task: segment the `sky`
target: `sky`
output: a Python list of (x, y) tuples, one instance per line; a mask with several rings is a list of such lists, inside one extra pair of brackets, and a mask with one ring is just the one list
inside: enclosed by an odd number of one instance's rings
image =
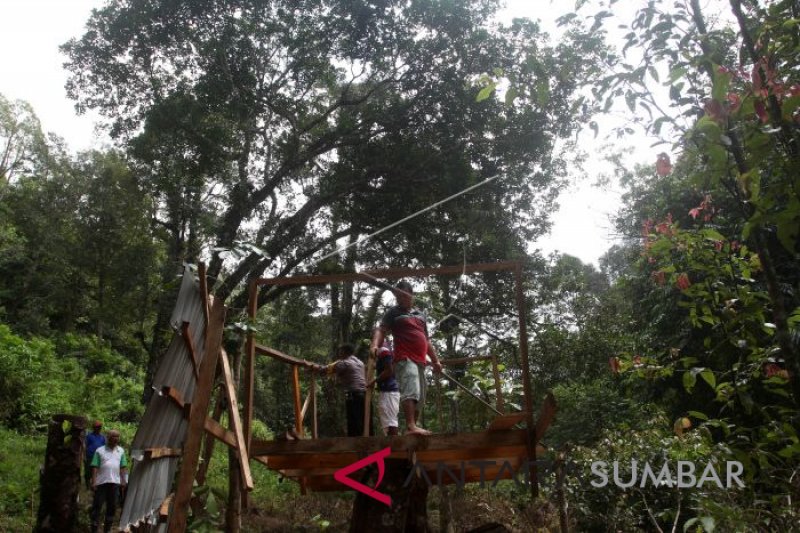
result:
[[(90, 112), (80, 116), (75, 113), (72, 101), (67, 98), (64, 86), (68, 77), (61, 64), (66, 60), (57, 48), (70, 38), (80, 36), (93, 8), (101, 6), (104, 0), (0, 0), (0, 93), (10, 100), (23, 99), (32, 105), (46, 132), (52, 132), (64, 138), (71, 149), (77, 151), (100, 147), (107, 141), (95, 131), (96, 115)], [(599, 258), (613, 243), (613, 230), (610, 220), (619, 205), (619, 191), (601, 190), (591, 185), (596, 175), (582, 177), (576, 168), (569, 188), (563, 191), (560, 198), (560, 210), (553, 215), (554, 226), (551, 235), (531, 245), (547, 253), (558, 251), (576, 256), (585, 262), (597, 263)], [(539, 19), (547, 31), (556, 32), (555, 19), (572, 8), (573, 2), (542, 0), (507, 0), (505, 9), (500, 15), (500, 21), (517, 16)], [(595, 142), (591, 133), (583, 132), (580, 142), (588, 152), (591, 163), (587, 166), (595, 170), (602, 167), (600, 142)], [(655, 150), (646, 145), (636, 149), (640, 162), (655, 161)], [(637, 1), (618, 2), (615, 9), (628, 11)]]

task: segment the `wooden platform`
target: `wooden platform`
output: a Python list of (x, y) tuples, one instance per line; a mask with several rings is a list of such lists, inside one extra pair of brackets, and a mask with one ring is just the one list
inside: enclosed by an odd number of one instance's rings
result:
[[(512, 478), (528, 457), (526, 441), (527, 429), (512, 429), (516, 424), (524, 421), (525, 413), (517, 413), (496, 418), (486, 431), (471, 433), (397, 436), (393, 437), (347, 437), (310, 440), (266, 441), (252, 440), (251, 456), (288, 478), (299, 481), (305, 487), (314, 491), (338, 491), (350, 489), (334, 480), (334, 472), (364, 457), (387, 447), (391, 448), (390, 458), (405, 458), (423, 467), (433, 483), (453, 484), (463, 478), (465, 482), (491, 481)], [(537, 445), (536, 456), (541, 457), (547, 450)]]

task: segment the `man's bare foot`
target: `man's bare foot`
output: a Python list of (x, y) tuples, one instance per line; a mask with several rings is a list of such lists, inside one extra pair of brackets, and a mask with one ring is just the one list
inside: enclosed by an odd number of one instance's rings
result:
[(405, 433), (407, 435), (421, 435), (425, 436), (433, 434), (432, 433), (432, 432), (423, 428), (416, 426), (407, 429)]

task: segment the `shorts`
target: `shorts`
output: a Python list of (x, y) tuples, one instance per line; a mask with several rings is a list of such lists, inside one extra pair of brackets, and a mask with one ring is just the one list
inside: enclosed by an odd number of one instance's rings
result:
[(378, 405), (378, 411), (381, 427), (385, 430), (389, 428), (395, 428), (399, 427), (398, 419), (400, 394), (399, 391), (389, 391), (385, 392), (379, 392)]
[(426, 384), (424, 370), (424, 365), (418, 364), (408, 359), (403, 359), (395, 363), (395, 376), (399, 386), (400, 392), (400, 402), (408, 400), (416, 400), (420, 406), (424, 404)]

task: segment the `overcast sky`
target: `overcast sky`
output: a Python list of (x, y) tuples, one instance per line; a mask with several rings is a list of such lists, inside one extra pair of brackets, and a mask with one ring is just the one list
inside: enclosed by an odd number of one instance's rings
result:
[[(95, 116), (91, 114), (80, 116), (75, 114), (72, 102), (65, 97), (66, 74), (62, 67), (64, 60), (57, 47), (70, 38), (81, 35), (92, 8), (101, 6), (104, 0), (0, 0), (0, 93), (11, 99), (23, 99), (30, 103), (39, 117), (45, 131), (53, 132), (64, 138), (70, 148), (77, 151), (101, 146), (102, 138), (94, 133)], [(586, 181), (578, 182), (562, 193), (560, 211), (554, 215), (554, 228), (550, 237), (534, 244), (545, 252), (556, 250), (576, 256), (586, 262), (595, 262), (612, 243), (609, 219), (618, 206), (618, 193), (598, 190), (587, 183), (597, 176), (592, 176)], [(554, 28), (554, 19), (573, 7), (573, 2), (542, 0), (508, 0), (503, 20), (515, 15), (541, 19), (544, 29)], [(656, 150), (644, 147), (636, 152), (640, 162), (654, 161)], [(587, 142), (583, 144), (594, 158), (599, 158), (601, 149), (592, 147), (591, 134), (583, 134)], [(627, 2), (619, 2), (616, 6), (620, 9)]]

